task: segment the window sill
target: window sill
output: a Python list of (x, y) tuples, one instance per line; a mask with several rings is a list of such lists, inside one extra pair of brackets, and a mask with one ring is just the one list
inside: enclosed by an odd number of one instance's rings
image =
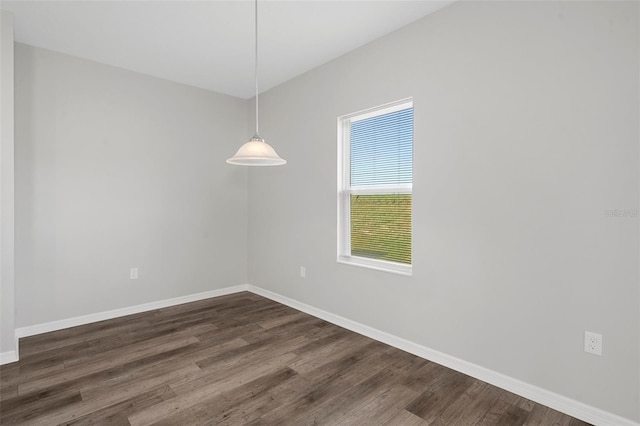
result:
[(404, 265), (396, 263), (353, 256), (338, 256), (337, 262), (349, 265), (382, 271), (385, 272), (408, 276), (412, 276), (412, 265)]

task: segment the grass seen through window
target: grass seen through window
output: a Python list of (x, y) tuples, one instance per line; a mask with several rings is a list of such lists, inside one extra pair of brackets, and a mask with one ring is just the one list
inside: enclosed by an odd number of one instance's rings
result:
[(351, 195), (350, 203), (351, 217), (351, 255), (407, 264), (411, 265), (411, 214), (412, 194), (381, 194), (379, 195)]

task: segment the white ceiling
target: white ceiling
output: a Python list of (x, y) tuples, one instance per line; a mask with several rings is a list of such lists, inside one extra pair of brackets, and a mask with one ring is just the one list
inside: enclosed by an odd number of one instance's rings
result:
[[(254, 96), (254, 3), (250, 0), (218, 1), (214, 0), (196, 1), (179, 0), (167, 1), (96, 1), (90, 0), (62, 1), (2, 0), (0, 7), (14, 13), (15, 41), (76, 56), (242, 98)], [(261, 92), (275, 86), (450, 4), (453, 0), (319, 1), (293, 0), (283, 1), (259, 0), (259, 76)]]

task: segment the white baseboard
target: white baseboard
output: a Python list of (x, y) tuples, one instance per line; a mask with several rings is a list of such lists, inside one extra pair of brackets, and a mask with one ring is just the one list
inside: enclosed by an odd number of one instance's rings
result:
[(584, 421), (599, 426), (640, 426), (640, 423), (627, 419), (519, 380), (480, 366), (446, 354), (379, 330), (303, 303), (287, 297), (252, 285), (247, 285), (249, 291), (353, 331), (420, 357), (447, 367), (506, 390)]
[(243, 291), (248, 291), (248, 285), (245, 284), (241, 285), (208, 291), (200, 293), (163, 300), (107, 311), (44, 323), (26, 327), (17, 328), (15, 331), (17, 338), (25, 337), (63, 329), (124, 316), (191, 302), (235, 293)]
[(6, 351), (8, 352), (4, 352), (0, 353), (0, 365), (2, 365), (18, 361), (18, 356), (17, 351)]
[(9, 364), (7, 363), (17, 362), (19, 359), (19, 342), (18, 337), (14, 335), (15, 342), (14, 345), (15, 350), (9, 351), (4, 352), (0, 353), (0, 365)]

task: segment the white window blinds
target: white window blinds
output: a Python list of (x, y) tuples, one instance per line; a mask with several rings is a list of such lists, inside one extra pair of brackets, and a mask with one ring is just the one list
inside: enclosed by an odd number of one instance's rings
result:
[(350, 137), (351, 153), (351, 180), (350, 184), (352, 188), (372, 186), (396, 186), (412, 183), (413, 145), (413, 107), (351, 122), (351, 133)]

